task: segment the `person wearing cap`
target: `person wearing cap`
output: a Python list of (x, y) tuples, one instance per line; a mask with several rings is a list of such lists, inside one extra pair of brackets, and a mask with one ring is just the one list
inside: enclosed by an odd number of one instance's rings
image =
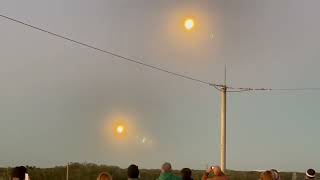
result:
[(20, 166), (18, 167), (13, 168), (12, 172), (11, 173), (11, 179), (14, 180), (28, 180), (27, 178), (29, 177), (26, 177), (27, 171), (26, 167), (22, 166)]
[[(229, 177), (228, 177), (224, 174), (219, 166), (214, 166), (207, 169), (207, 170), (202, 177), (202, 179), (200, 180), (229, 180)], [(213, 178), (209, 178), (210, 173), (212, 173), (213, 171), (214, 176)]]
[(272, 174), (274, 180), (281, 180), (279, 172), (275, 169), (271, 169), (270, 172), (271, 170)]
[(134, 164), (133, 164), (129, 166), (127, 170), (127, 174), (128, 180), (139, 180), (139, 174), (140, 174), (138, 166)]
[(170, 163), (167, 162), (163, 164), (161, 168), (161, 175), (156, 179), (159, 180), (181, 180), (181, 178), (177, 176), (175, 176), (172, 172), (172, 167)]
[(314, 169), (308, 169), (306, 172), (305, 180), (316, 179), (316, 173)]

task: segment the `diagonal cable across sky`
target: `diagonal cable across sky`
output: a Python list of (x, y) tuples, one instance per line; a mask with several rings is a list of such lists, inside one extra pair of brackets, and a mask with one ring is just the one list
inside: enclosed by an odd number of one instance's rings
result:
[(207, 81), (202, 80), (189, 76), (168, 70), (158, 66), (154, 65), (148, 64), (140, 60), (139, 60), (124, 56), (120, 54), (107, 50), (76, 40), (66, 36), (61, 35), (56, 33), (37, 26), (24, 22), (15, 18), (10, 17), (2, 14), (0, 14), (0, 17), (11, 21), (28, 27), (48, 34), (55, 37), (86, 47), (112, 56), (118, 58), (118, 60), (122, 60), (122, 61), (134, 63), (151, 69), (165, 73), (181, 78), (208, 85), (213, 87), (219, 91), (222, 91), (222, 88), (225, 88), (229, 90), (226, 92), (237, 92), (260, 91), (320, 91), (320, 88), (309, 88), (305, 87), (301, 88), (247, 88), (227, 86), (225, 85), (212, 83)]

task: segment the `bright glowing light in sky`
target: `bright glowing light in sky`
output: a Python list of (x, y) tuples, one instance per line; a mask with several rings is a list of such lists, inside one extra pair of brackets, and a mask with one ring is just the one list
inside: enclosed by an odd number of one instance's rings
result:
[(124, 127), (122, 125), (118, 125), (116, 129), (116, 130), (118, 134), (122, 134), (124, 130)]
[(190, 18), (189, 18), (185, 20), (184, 25), (187, 30), (191, 30), (194, 26), (194, 20)]
[(138, 125), (137, 121), (135, 121), (134, 116), (122, 115), (123, 114), (119, 115), (113, 115), (109, 117), (106, 118), (106, 126), (105, 124), (103, 133), (107, 133), (109, 137), (108, 137), (107, 141), (113, 143), (113, 144), (116, 148), (120, 147), (138, 145), (141, 147), (149, 149), (153, 147), (153, 143), (150, 136), (144, 132), (144, 130), (139, 128)]

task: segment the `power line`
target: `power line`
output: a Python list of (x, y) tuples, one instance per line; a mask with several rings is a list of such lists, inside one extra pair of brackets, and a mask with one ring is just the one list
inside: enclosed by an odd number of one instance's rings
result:
[(233, 90), (228, 92), (237, 92), (254, 91), (319, 91), (320, 89), (320, 88), (243, 88), (231, 87), (227, 87), (227, 89), (231, 89)]
[(270, 90), (277, 91), (316, 91), (320, 90), (320, 88), (290, 88), (284, 89), (286, 88), (282, 89), (272, 89)]
[(159, 71), (172, 75), (189, 80), (193, 81), (212, 86), (216, 86), (216, 84), (205, 81), (188, 76), (171, 71), (167, 70), (163, 68), (152, 65), (142, 62), (142, 61), (131, 58), (106, 50), (96, 47), (87, 43), (84, 43), (56, 33), (50, 31), (24, 22), (4, 15), (0, 13), (0, 17), (4, 18), (9, 20), (26, 26), (40, 31), (59, 38), (87, 47), (103, 53), (108, 54), (110, 55), (126, 61), (129, 62), (137, 64)]
[(100, 48), (94, 46), (87, 43), (84, 43), (56, 33), (44, 29), (27, 23), (16, 19), (11, 17), (6, 16), (0, 13), (0, 17), (4, 18), (11, 21), (21, 24), (28, 27), (48, 34), (77, 44), (98, 51), (118, 58), (122, 60), (140, 65), (148, 68), (166, 73), (171, 75), (189, 80), (208, 85), (213, 87), (219, 91), (222, 91), (222, 88), (226, 88), (228, 93), (229, 92), (238, 92), (259, 91), (319, 91), (320, 89), (320, 88), (282, 88), (284, 89), (278, 88), (279, 89), (273, 88), (245, 88), (231, 87), (219, 84), (212, 83), (202, 80), (185, 75), (181, 74), (153, 65), (148, 64), (136, 59), (131, 58)]

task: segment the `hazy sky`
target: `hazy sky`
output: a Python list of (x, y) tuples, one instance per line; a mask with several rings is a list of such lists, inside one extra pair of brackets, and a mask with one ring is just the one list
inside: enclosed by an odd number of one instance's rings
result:
[[(145, 168), (157, 168), (165, 161), (171, 161), (175, 168), (189, 167), (203, 169), (207, 164), (220, 163), (220, 94), (212, 87), (151, 70), (66, 41), (0, 18), (0, 155), (0, 166), (26, 164), (47, 167), (66, 164), (66, 162), (93, 162), (126, 167), (131, 162)], [(224, 63), (228, 68), (228, 84), (238, 87), (262, 87), (285, 88), (320, 87), (319, 77), (320, 1), (316, 0), (303, 1), (299, 0), (196, 0), (192, 1), (182, 0), (50, 0), (0, 0), (0, 13), (93, 45), (170, 70), (211, 82), (222, 83)], [(320, 168), (319, 119), (320, 92), (260, 92), (234, 93), (228, 95), (228, 168), (244, 170), (273, 168), (304, 171), (308, 167)], [(112, 134), (112, 128), (119, 117), (124, 119), (124, 124), (128, 126), (126, 139), (117, 140)], [(194, 32), (186, 32), (182, 27), (183, 17), (193, 17), (196, 21)]]

